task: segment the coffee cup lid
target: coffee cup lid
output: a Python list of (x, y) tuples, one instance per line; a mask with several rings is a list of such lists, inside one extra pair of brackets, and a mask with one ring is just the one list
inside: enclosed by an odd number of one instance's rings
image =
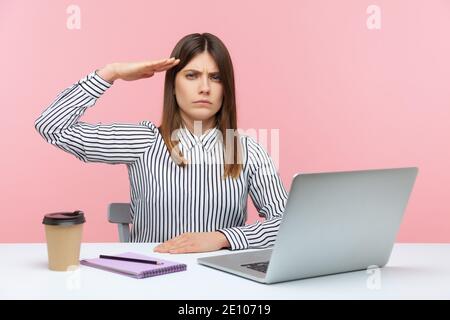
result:
[(45, 215), (42, 223), (46, 225), (72, 225), (81, 224), (85, 222), (84, 212), (77, 210), (73, 212), (59, 212), (47, 214)]

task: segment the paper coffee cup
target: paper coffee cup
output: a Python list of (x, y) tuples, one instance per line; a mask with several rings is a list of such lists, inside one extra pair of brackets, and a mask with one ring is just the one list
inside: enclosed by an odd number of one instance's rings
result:
[(47, 242), (48, 262), (48, 266), (50, 270), (59, 271), (67, 271), (74, 270), (71, 268), (79, 266), (79, 259), (81, 242), (83, 225), (85, 221), (84, 213), (78, 210), (73, 212), (60, 212), (47, 214), (44, 216), (43, 223), (45, 226), (45, 230)]

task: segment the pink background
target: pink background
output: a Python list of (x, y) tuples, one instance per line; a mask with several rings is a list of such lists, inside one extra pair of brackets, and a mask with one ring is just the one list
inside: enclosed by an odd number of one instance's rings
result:
[[(34, 129), (34, 121), (61, 91), (93, 70), (113, 61), (153, 60), (168, 57), (177, 41), (187, 34), (195, 32), (210, 32), (220, 37), (229, 49), (235, 68), (240, 128), (280, 129), (280, 173), (288, 191), (295, 172), (337, 171), (406, 166), (419, 166), (419, 173), (398, 238), (398, 242), (450, 242), (450, 142), (450, 2), (445, 0), (423, 1), (260, 1), (173, 1), (169, 2), (139, 1), (2, 1), (0, 5), (0, 49), (2, 118), (0, 128), (1, 158), (1, 181), (0, 242), (44, 242), (45, 238), (41, 221), (44, 213), (80, 209), (88, 216), (83, 240), (87, 242), (117, 241), (116, 227), (105, 220), (108, 202), (129, 202), (129, 183), (125, 165), (87, 164), (45, 142)], [(164, 74), (157, 74), (152, 78), (135, 82), (117, 82), (81, 119), (88, 122), (136, 122), (146, 119), (160, 123)], [(67, 8), (71, 3), (81, 7), (81, 30), (70, 30), (66, 28)], [(368, 30), (366, 7), (372, 3), (381, 7), (381, 30)], [(256, 211), (251, 204), (249, 222), (256, 220)]]

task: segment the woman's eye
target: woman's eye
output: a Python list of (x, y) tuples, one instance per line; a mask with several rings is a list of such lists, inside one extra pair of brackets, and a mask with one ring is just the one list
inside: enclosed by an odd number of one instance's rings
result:
[[(197, 76), (193, 74), (186, 74), (187, 79), (188, 78), (192, 78), (191, 77), (193, 78)], [(219, 82), (221, 79), (220, 80), (220, 76), (213, 76), (211, 77), (215, 79), (213, 80), (218, 80)]]

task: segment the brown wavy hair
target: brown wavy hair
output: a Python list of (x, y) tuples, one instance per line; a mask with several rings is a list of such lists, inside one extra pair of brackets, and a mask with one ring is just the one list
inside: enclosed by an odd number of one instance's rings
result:
[[(187, 63), (197, 55), (207, 51), (213, 58), (218, 66), (222, 84), (223, 84), (223, 100), (221, 108), (216, 114), (216, 124), (222, 135), (224, 147), (223, 164), (224, 162), (224, 174), (223, 179), (230, 177), (237, 178), (242, 170), (241, 148), (237, 128), (237, 119), (234, 74), (232, 62), (228, 50), (220, 39), (215, 35), (208, 33), (193, 33), (185, 36), (177, 43), (170, 56), (180, 60), (180, 63), (166, 71), (164, 89), (164, 97), (162, 119), (159, 130), (172, 157), (179, 166), (184, 167), (187, 163), (182, 153), (177, 146), (180, 141), (172, 141), (172, 135), (174, 131), (181, 128), (183, 124), (178, 104), (175, 95), (175, 78), (177, 73), (187, 65)], [(232, 143), (226, 141), (230, 137), (226, 134), (227, 130), (233, 129)]]

